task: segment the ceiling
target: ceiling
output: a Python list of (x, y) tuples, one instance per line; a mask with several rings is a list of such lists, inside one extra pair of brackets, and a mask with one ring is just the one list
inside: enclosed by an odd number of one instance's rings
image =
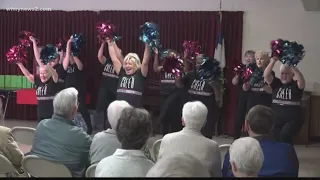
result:
[(301, 0), (303, 6), (306, 12), (307, 11), (320, 11), (320, 0)]

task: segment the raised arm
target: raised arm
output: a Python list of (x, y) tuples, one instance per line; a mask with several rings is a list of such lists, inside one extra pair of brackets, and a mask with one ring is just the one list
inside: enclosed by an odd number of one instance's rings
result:
[(76, 56), (73, 56), (73, 58), (75, 62), (75, 64), (76, 64), (78, 69), (80, 70), (78, 71), (82, 71), (83, 69), (83, 64), (80, 59)]
[(59, 53), (60, 59), (59, 58), (59, 63), (60, 65), (63, 61), (63, 53), (62, 49)]
[(232, 80), (232, 84), (234, 85), (238, 85), (240, 76), (238, 75), (240, 74), (236, 74)]
[(159, 66), (159, 56), (158, 49), (156, 48), (154, 48), (154, 52), (155, 52), (154, 56), (154, 60), (153, 67), (154, 72), (157, 72), (158, 73), (162, 70), (163, 66)]
[(215, 81), (210, 81), (209, 83), (212, 88), (213, 88), (215, 95), (216, 100), (218, 103), (220, 108), (222, 105), (222, 97), (221, 88), (221, 84)]
[(34, 55), (38, 65), (40, 66), (44, 65), (40, 58), (40, 54), (38, 50), (38, 46), (37, 46), (35, 38), (32, 36), (29, 37), (29, 38), (33, 44), (33, 47)]
[(71, 52), (71, 46), (72, 36), (71, 36), (67, 43), (66, 52), (65, 57), (63, 61), (63, 66), (64, 70), (67, 70), (69, 63)]
[(24, 75), (30, 82), (34, 84), (34, 75), (29, 72), (22, 63), (17, 63), (18, 66)]
[(119, 74), (122, 67), (122, 65), (121, 60), (117, 57), (114, 46), (114, 42), (113, 44), (110, 40), (107, 40), (109, 52), (110, 57), (113, 63), (114, 69), (117, 75), (118, 74)]
[(146, 77), (148, 72), (148, 66), (150, 59), (150, 48), (149, 44), (145, 43), (145, 49), (143, 59), (141, 66), (141, 72), (144, 77)]
[(296, 68), (298, 67), (292, 67), (293, 72), (294, 74), (294, 78), (297, 82), (298, 88), (300, 89), (304, 89), (305, 87), (305, 81), (304, 77), (301, 72)]
[(184, 71), (186, 74), (189, 70), (189, 67), (188, 54), (187, 52), (184, 52), (183, 60), (184, 64)]
[(272, 58), (271, 57), (270, 62), (264, 71), (264, 80), (267, 84), (271, 84), (274, 78), (273, 74), (272, 76), (272, 71), (276, 62), (277, 62), (277, 59), (276, 58)]
[(105, 45), (105, 41), (104, 40), (101, 44), (100, 48), (98, 52), (98, 59), (101, 64), (105, 64), (106, 62), (106, 58), (103, 54)]
[(124, 57), (123, 57), (121, 49), (117, 46), (116, 42), (114, 42), (113, 45), (114, 46), (116, 55), (119, 60), (120, 60), (121, 64), (123, 64)]
[(56, 70), (54, 70), (51, 66), (47, 66), (48, 70), (49, 71), (54, 82), (57, 83), (58, 82), (58, 78), (59, 78), (57, 73)]

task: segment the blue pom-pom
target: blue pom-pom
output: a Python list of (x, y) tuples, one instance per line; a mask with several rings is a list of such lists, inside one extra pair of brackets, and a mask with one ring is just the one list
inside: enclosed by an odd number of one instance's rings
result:
[(146, 22), (145, 24), (141, 26), (141, 29), (139, 39), (145, 43), (148, 43), (151, 48), (158, 48), (158, 50), (161, 46), (160, 41), (160, 36), (159, 29), (158, 25), (154, 23)]
[(252, 87), (255, 83), (257, 83), (263, 80), (264, 79), (263, 75), (264, 71), (262, 68), (255, 68), (253, 71), (249, 81), (249, 83)]
[(205, 59), (204, 57), (204, 61), (201, 65), (199, 69), (199, 73), (200, 79), (209, 79), (211, 78), (216, 80), (220, 78), (221, 72), (220, 62), (212, 58), (210, 58), (206, 57)]
[(73, 56), (79, 56), (81, 47), (82, 47), (85, 42), (85, 39), (82, 33), (80, 33), (72, 35), (71, 51)]
[(40, 53), (40, 57), (42, 60), (44, 64), (46, 64), (54, 60), (59, 56), (57, 48), (51, 44), (46, 45), (43, 49), (42, 49)]

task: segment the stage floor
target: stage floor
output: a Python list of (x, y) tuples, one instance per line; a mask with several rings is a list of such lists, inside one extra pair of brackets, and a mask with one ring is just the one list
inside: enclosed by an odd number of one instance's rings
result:
[[(300, 164), (299, 177), (320, 177), (320, 158), (319, 154), (320, 148), (320, 144), (312, 144), (307, 147), (303, 145), (296, 145), (295, 148), (298, 155), (299, 160)], [(8, 119), (10, 120), (5, 120), (5, 126), (12, 128), (12, 127), (17, 126), (24, 126), (36, 128), (37, 124), (37, 122), (36, 121), (32, 121), (20, 120)], [(221, 144), (227, 144), (232, 142), (232, 139), (223, 137), (214, 137), (213, 139), (218, 142), (219, 146)], [(152, 137), (148, 140), (148, 144), (149, 148), (151, 148), (154, 142), (159, 139), (162, 138), (162, 135), (157, 135), (153, 137)], [(27, 146), (21, 146), (22, 151), (27, 151), (31, 148)]]

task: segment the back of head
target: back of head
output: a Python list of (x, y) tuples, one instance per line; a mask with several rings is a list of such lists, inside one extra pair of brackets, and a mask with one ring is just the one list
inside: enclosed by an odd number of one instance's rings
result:
[(271, 130), (273, 126), (273, 113), (271, 109), (271, 108), (261, 105), (256, 105), (250, 109), (246, 117), (246, 119), (251, 131), (257, 135), (266, 135), (270, 134)]
[(78, 102), (78, 91), (74, 88), (68, 88), (60, 91), (55, 97), (53, 101), (54, 114), (57, 115), (64, 117), (64, 118), (68, 118), (73, 115), (74, 112)]
[(269, 53), (261, 50), (259, 50), (255, 52), (255, 58), (262, 58), (266, 60), (270, 60), (270, 58)]
[(188, 154), (179, 153), (175, 153), (177, 154), (170, 155), (163, 158), (159, 159), (156, 163), (149, 171), (146, 176), (147, 177), (210, 177), (209, 173), (202, 163), (196, 158)]
[(201, 102), (199, 101), (194, 101), (192, 102), (188, 102), (183, 106), (182, 115), (183, 120), (186, 127), (196, 129), (200, 131), (206, 122), (208, 111), (207, 107)]
[(257, 175), (260, 171), (262, 167), (264, 160), (264, 155), (259, 143), (256, 139), (249, 137), (243, 137), (245, 138), (240, 138), (234, 141), (231, 146), (229, 151), (230, 153), (230, 163), (232, 164), (236, 167), (236, 171), (234, 168), (234, 175), (237, 176), (237, 172), (246, 175), (251, 176)]
[(152, 123), (150, 114), (146, 110), (137, 108), (125, 108), (122, 112), (120, 116), (116, 130), (117, 134), (117, 137), (119, 141), (122, 145), (122, 149), (124, 149), (139, 150), (143, 148), (150, 136), (152, 131)]
[(116, 129), (117, 124), (121, 114), (124, 108), (131, 107), (126, 101), (120, 101), (116, 100), (109, 104), (107, 111), (107, 114), (108, 120), (110, 124), (112, 129)]
[(124, 58), (123, 64), (125, 64), (127, 60), (128, 61), (132, 61), (137, 67), (138, 68), (142, 67), (141, 66), (141, 61), (139, 57), (136, 53), (128, 53)]

